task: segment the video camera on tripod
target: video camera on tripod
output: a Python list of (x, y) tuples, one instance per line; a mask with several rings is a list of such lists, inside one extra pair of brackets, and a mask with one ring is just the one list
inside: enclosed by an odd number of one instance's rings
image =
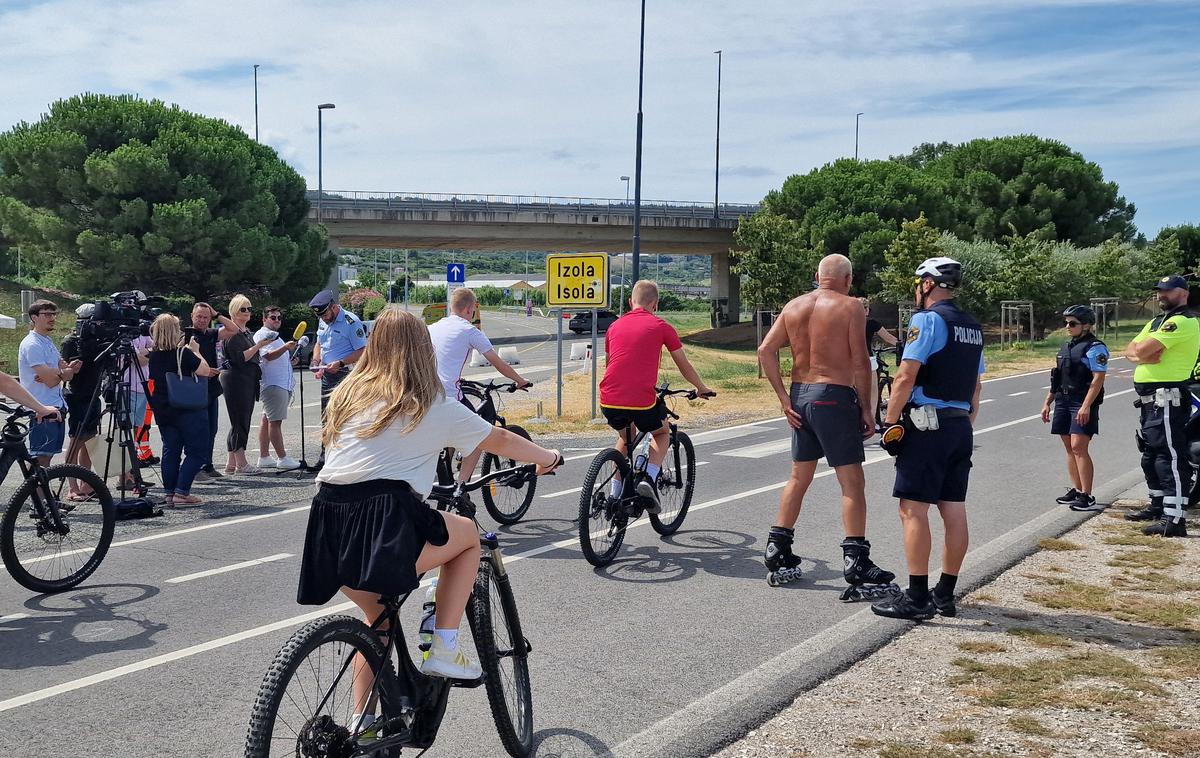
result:
[(114, 292), (108, 300), (99, 300), (94, 303), (89, 318), (79, 331), (80, 336), (85, 345), (101, 347), (96, 353), (102, 352), (104, 347), (123, 337), (129, 339), (149, 335), (149, 327), (153, 320), (162, 313), (167, 301), (161, 297), (147, 297), (142, 291)]

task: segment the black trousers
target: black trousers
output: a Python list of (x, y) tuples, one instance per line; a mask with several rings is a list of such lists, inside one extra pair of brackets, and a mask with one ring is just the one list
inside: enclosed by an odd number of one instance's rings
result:
[(227, 435), (227, 452), (246, 450), (258, 387), (254, 375), (246, 376), (229, 370), (221, 372), (220, 378), (231, 427)]
[(1186, 428), (1191, 408), (1191, 397), (1187, 391), (1180, 389), (1180, 404), (1159, 406), (1154, 403), (1154, 395), (1141, 396), (1140, 434), (1143, 444), (1141, 463), (1152, 504), (1162, 504), (1164, 516), (1177, 521), (1183, 519), (1192, 484), (1193, 472), (1189, 459)]
[[(348, 377), (350, 370), (344, 367), (336, 373), (331, 373), (327, 371), (323, 374), (321, 381), (321, 397), (322, 425), (324, 422), (324, 417), (325, 411), (332, 393), (337, 386)], [(324, 444), (322, 443), (320, 456), (318, 465), (323, 465), (325, 454)]]

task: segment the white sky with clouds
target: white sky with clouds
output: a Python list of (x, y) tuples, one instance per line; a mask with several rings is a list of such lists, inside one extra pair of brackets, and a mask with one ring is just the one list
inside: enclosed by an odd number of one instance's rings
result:
[[(639, 9), (637, 0), (457, 2), (262, 0), (0, 0), (0, 128), (39, 117), (51, 101), (82, 92), (137, 93), (230, 121), (254, 134), (252, 63), (259, 66), (260, 135), (316, 187), (316, 103), (337, 103), (325, 116), (324, 184), (327, 189), (624, 197), (623, 173), (633, 176)], [(1200, 100), (1200, 3), (1156, 1), (995, 0), (818, 2), (812, 0), (729, 2), (649, 0), (647, 16), (643, 198), (712, 201), (717, 48), (724, 49), (721, 140), (721, 200), (754, 203), (789, 176), (853, 153), (854, 113), (863, 110), (860, 157), (881, 159), (921, 143), (1029, 132), (1062, 140), (1099, 164), (1138, 208), (1137, 225), (1151, 237), (1162, 225), (1198, 221)]]

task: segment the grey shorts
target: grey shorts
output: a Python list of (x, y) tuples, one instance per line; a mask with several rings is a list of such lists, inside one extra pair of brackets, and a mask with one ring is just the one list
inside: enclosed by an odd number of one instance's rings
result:
[(288, 414), (288, 408), (293, 394), (280, 386), (262, 386), (260, 394), (264, 414), (269, 421), (281, 421), (286, 419)]
[(839, 385), (793, 383), (790, 395), (792, 407), (801, 417), (802, 425), (800, 429), (793, 428), (792, 457), (795, 462), (814, 461), (824, 456), (831, 468), (865, 461), (862, 428), (862, 411), (856, 391), (850, 387)]

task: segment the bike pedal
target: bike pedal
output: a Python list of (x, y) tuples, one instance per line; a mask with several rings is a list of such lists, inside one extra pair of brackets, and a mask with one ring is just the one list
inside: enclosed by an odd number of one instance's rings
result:
[(486, 678), (486, 674), (484, 674), (475, 679), (449, 679), (450, 685), (451, 687), (472, 689), (481, 686)]

